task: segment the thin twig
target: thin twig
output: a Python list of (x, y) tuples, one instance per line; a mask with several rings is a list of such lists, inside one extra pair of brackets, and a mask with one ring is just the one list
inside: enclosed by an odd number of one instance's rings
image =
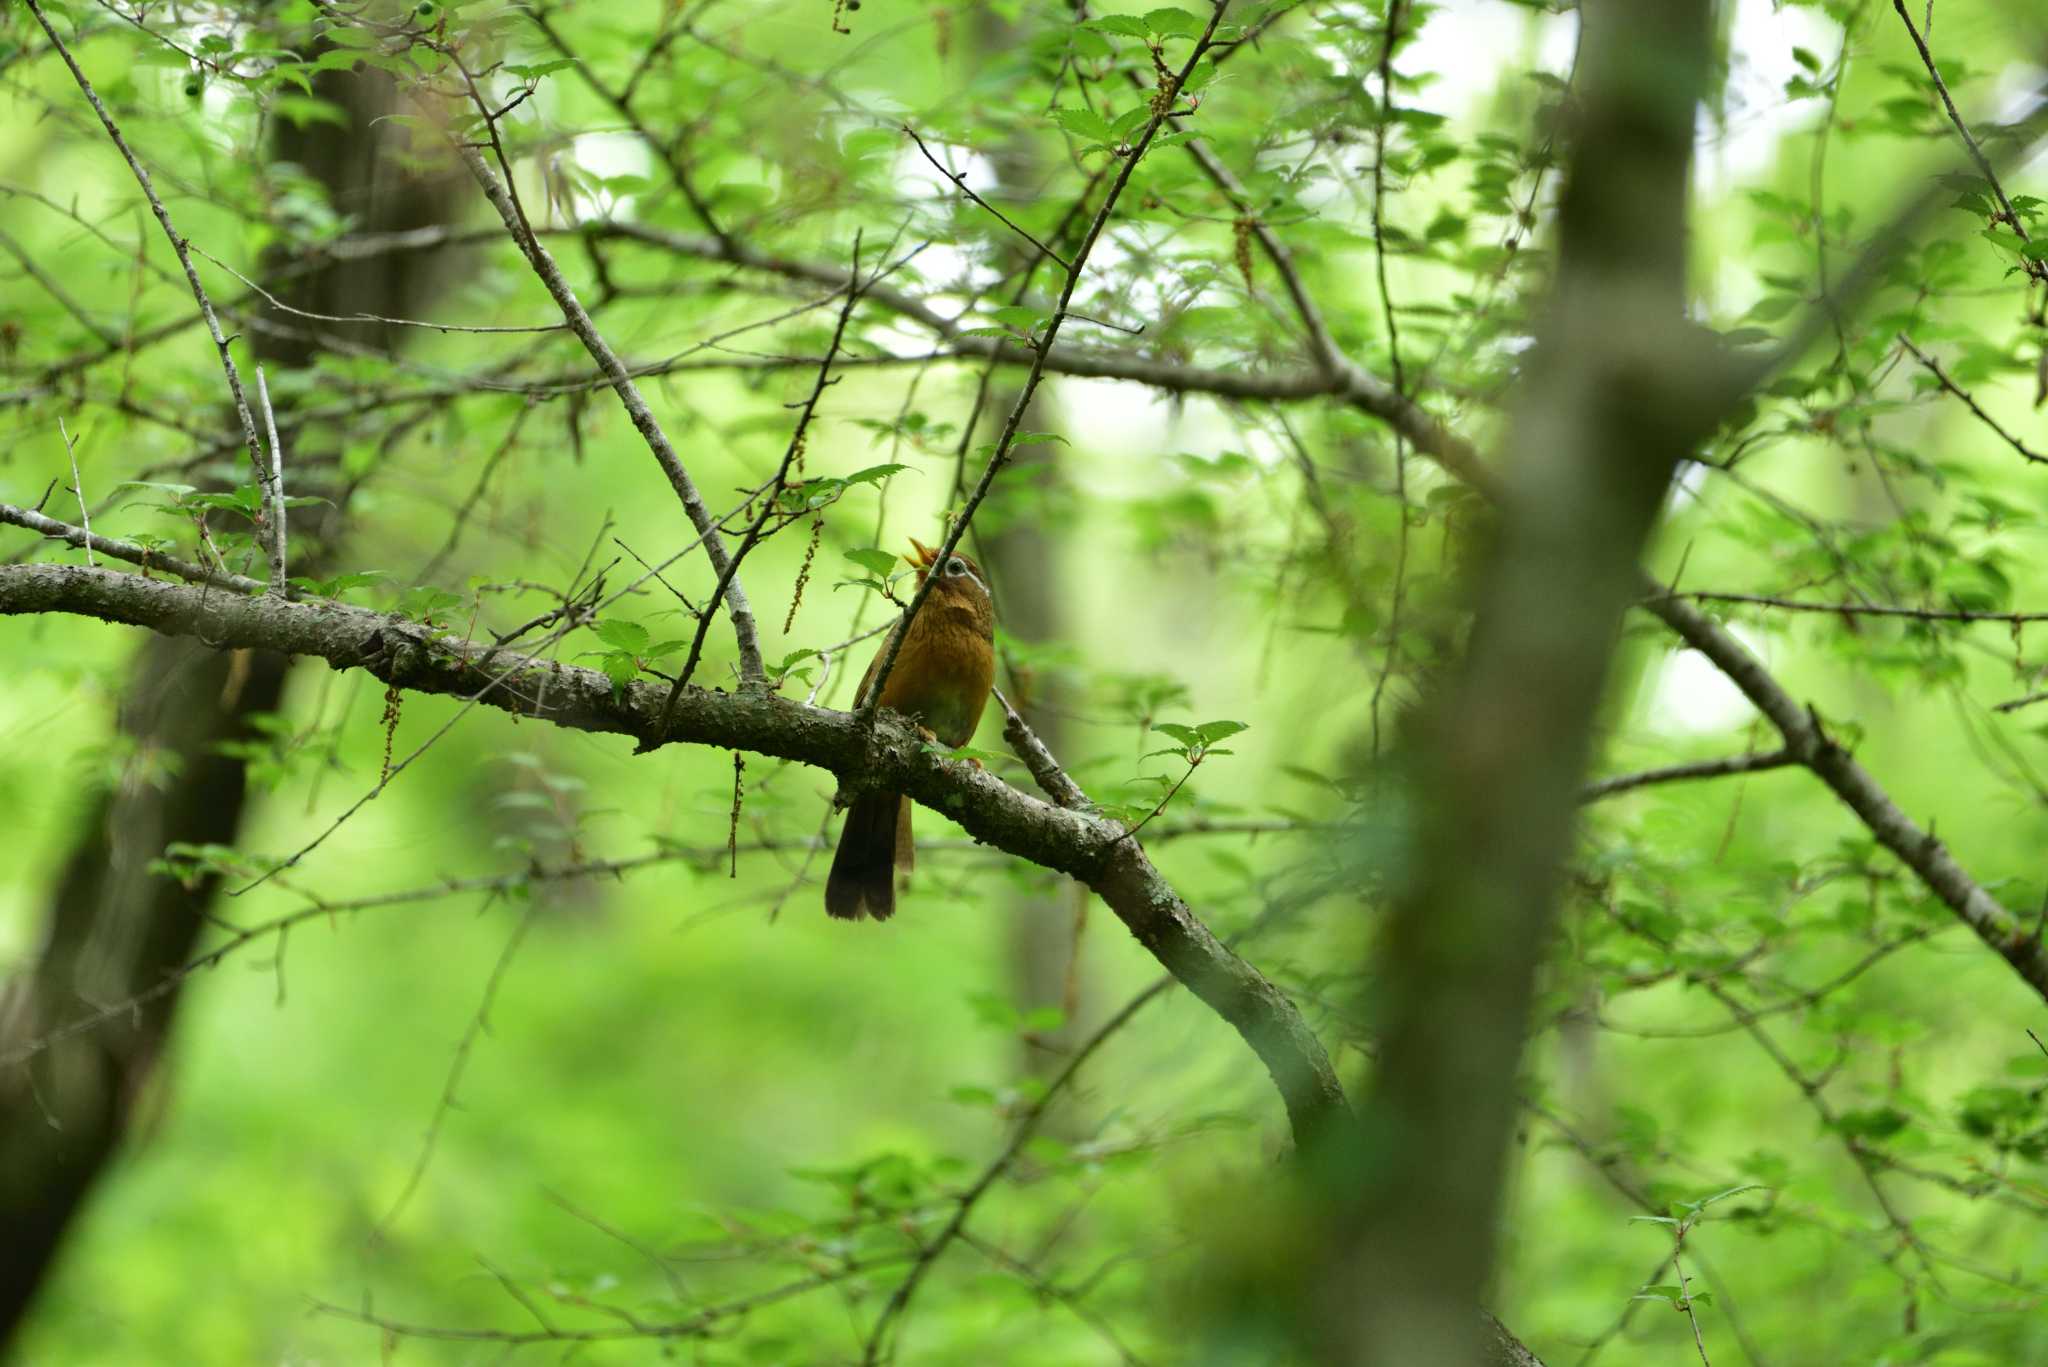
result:
[(755, 620), (742, 585), (731, 571), (733, 562), (721, 534), (694, 483), (621, 360), (598, 331), (552, 257), (526, 223), (505, 185), (501, 184), (474, 147), (463, 145), (456, 150), (581, 342), (603, 372), (671, 485), (700, 537), (713, 568), (724, 578), (722, 591), (735, 634), (743, 679), (757, 679), (764, 676)]
[(1613, 777), (1588, 784), (1581, 791), (1581, 803), (1592, 803), (1614, 795), (1651, 785), (1751, 773), (1797, 765), (1801, 762), (1791, 750), (1782, 748), (1765, 754), (1747, 754), (1678, 764)]
[[(1946, 113), (1976, 165), (1986, 180), (1999, 206), (2001, 218), (2022, 242), (2031, 240), (2027, 229), (2008, 198), (1995, 170), (1960, 115), (1926, 41), (1912, 20), (1903, 0), (1893, 0), (1894, 8), (1904, 23)], [(2038, 281), (2048, 281), (2048, 263), (2025, 257), (2024, 266), (2027, 275)]]
[(909, 1272), (891, 1296), (869, 1334), (862, 1357), (863, 1367), (874, 1367), (883, 1360), (891, 1331), (907, 1309), (926, 1274), (954, 1240), (960, 1237), (977, 1204), (1008, 1169), (1037, 1130), (1053, 1100), (1063, 1092), (1091, 1056), (1144, 1007), (1174, 986), (1174, 978), (1162, 976), (1132, 998), (1076, 1050), (1066, 1065), (1019, 1119), (1008, 1144), (957, 1200), (952, 1216), (936, 1237), (919, 1249)]
[(88, 566), (96, 566), (93, 543), (95, 539), (90, 531), (89, 506), (83, 487), (75, 452), (76, 442), (69, 434), (60, 415), (58, 422), (61, 437), (66, 447), (67, 455), (74, 480), (73, 490), (79, 509), (83, 534), (80, 543), (84, 549)]
[(138, 565), (146, 571), (156, 569), (196, 584), (206, 584), (251, 594), (263, 592), (265, 585), (254, 579), (208, 568), (125, 541), (109, 538), (49, 517), (37, 511), (0, 502), (0, 522), (17, 526), (87, 551), (89, 560), (93, 553)]
[[(1105, 228), (1124, 189), (1171, 112), (1173, 100), (1207, 50), (1230, 1), (1219, 0), (1183, 67), (1173, 76), (1174, 88), (1159, 101), (1111, 184), (1068, 268), (1062, 291), (1040, 337), (1032, 344), (1033, 362), (982, 475), (938, 546), (933, 563), (943, 564), (959, 544), (999, 472), (1007, 464), (1014, 439), (1045, 372), (1049, 354), (1066, 317), (1089, 256)], [(862, 715), (872, 718), (908, 632), (897, 632), (886, 639)], [(903, 616), (911, 621), (941, 576), (930, 575), (919, 586)]]
[[(830, 373), (863, 288), (859, 273), (862, 234), (856, 230), (846, 296), (824, 358), (770, 486), (763, 495), (759, 513), (747, 529), (738, 548), (720, 571), (720, 578), (698, 620), (686, 660), (673, 683), (663, 707), (662, 726), (664, 731), (672, 718), (677, 700), (694, 674), (719, 598), (733, 581), (745, 556), (761, 541), (764, 528), (778, 510), (779, 496), (786, 486), (790, 470), (803, 453), (810, 423), (825, 389), (833, 382)], [(741, 671), (743, 684), (764, 684), (767, 674), (757, 649), (750, 668), (743, 658)]]
[[(1392, 380), (1397, 395), (1407, 395), (1397, 311), (1388, 280), (1387, 261), (1388, 253), (1384, 217), (1388, 128), (1395, 118), (1393, 58), (1402, 18), (1402, 0), (1387, 0), (1378, 71), (1381, 88), (1381, 106), (1374, 122), (1375, 148), (1371, 221), (1375, 247), (1376, 274)], [(1377, 672), (1370, 698), (1372, 756), (1376, 762), (1382, 749), (1381, 708), (1385, 692), (1399, 664), (1410, 537), (1407, 485), (1408, 450), (1405, 438), (1397, 429), (1394, 434), (1395, 506), (1398, 515), (1395, 556), (1384, 658)], [(1303, 310), (1303, 317), (1311, 316), (1313, 310)]]
[(456, 1046), (444, 1084), (412, 1168), (403, 1187), (371, 1235), (372, 1243), (383, 1238), (411, 1201), (423, 1181), (438, 1144), (447, 1115), (457, 1106), (456, 1095), (478, 1037), (490, 1033), (490, 1014), (501, 985), (542, 904), (537, 898), (528, 898), (524, 910), (490, 971), (478, 1006)]
[(1891, 604), (1836, 604), (1745, 593), (1699, 590), (1671, 594), (1665, 591), (1638, 601), (1639, 605), (1653, 609), (1660, 603), (1687, 600), (1751, 605), (1785, 611), (1852, 617), (1894, 618), (1932, 622), (1993, 623), (2010, 626), (2048, 620), (2048, 611), (2021, 611), (2003, 612), (1955, 608), (1948, 609), (1920, 608)]
[(1920, 348), (1903, 331), (1897, 335), (1899, 342), (1924, 367), (1932, 374), (1942, 388), (1961, 401), (1968, 410), (2027, 462), (2048, 464), (2048, 457), (2030, 450), (2021, 440), (2009, 432), (1978, 404), (1974, 396), (1957, 384), (1933, 357)]
[(268, 528), (267, 546), (270, 564), (270, 579), (267, 592), (275, 596), (287, 593), (286, 552), (286, 507), (283, 486), (283, 455), (264, 370), (260, 363), (255, 370), (259, 403), (263, 414), (269, 449), (268, 477), (263, 481), (265, 512)]
[(901, 130), (911, 138), (927, 161), (971, 201), (988, 212), (1003, 224), (1028, 242), (1043, 255), (1071, 272), (1074, 268), (1052, 248), (1041, 241), (982, 198), (967, 185), (963, 174), (952, 171), (936, 158), (914, 128), (905, 122)]
[(189, 286), (197, 302), (222, 365), (243, 434), (244, 442), (256, 479), (262, 481), (264, 465), (261, 442), (229, 346), (188, 251), (186, 239), (177, 232), (168, 211), (154, 189), (149, 173), (136, 157), (71, 52), (45, 14), (38, 0), (23, 0), (45, 32), (137, 180), (183, 268)]
[(444, 333), (497, 334), (529, 334), (565, 331), (569, 326), (565, 323), (534, 325), (464, 325), (386, 316), (362, 312), (351, 315), (324, 314), (300, 309), (286, 303), (225, 262), (194, 245), (192, 250), (235, 278), (278, 310), (299, 317), (314, 321), (349, 324), (373, 324), (415, 328)]

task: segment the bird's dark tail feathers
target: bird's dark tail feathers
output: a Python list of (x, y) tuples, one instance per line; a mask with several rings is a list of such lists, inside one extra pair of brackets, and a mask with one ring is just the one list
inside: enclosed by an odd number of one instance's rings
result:
[(898, 866), (907, 872), (912, 864), (910, 801), (896, 793), (868, 792), (855, 799), (848, 811), (826, 885), (826, 910), (831, 917), (850, 920), (871, 916), (877, 920), (887, 920), (895, 911), (895, 876)]

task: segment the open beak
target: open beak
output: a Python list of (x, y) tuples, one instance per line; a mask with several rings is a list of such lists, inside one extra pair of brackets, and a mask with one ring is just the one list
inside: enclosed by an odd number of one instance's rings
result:
[(921, 569), (929, 569), (938, 554), (935, 548), (926, 546), (915, 538), (910, 538), (910, 543), (914, 550), (914, 554), (905, 556), (904, 560)]

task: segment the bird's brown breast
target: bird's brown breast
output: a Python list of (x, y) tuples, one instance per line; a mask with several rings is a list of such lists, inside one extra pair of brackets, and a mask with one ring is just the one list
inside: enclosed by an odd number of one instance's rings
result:
[(992, 687), (994, 672), (991, 624), (969, 605), (934, 594), (911, 622), (883, 692), (881, 705), (918, 718), (944, 745), (961, 746), (971, 740)]

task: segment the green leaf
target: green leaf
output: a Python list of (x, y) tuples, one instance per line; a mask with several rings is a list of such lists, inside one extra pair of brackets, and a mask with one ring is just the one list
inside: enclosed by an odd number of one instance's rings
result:
[(651, 638), (649, 631), (638, 623), (616, 619), (608, 619), (597, 623), (593, 630), (599, 640), (619, 651), (637, 654), (645, 651), (650, 644)]
[(842, 483), (847, 486), (878, 483), (899, 472), (909, 469), (909, 465), (898, 463), (887, 463), (866, 468), (855, 473), (844, 477)]
[(351, 589), (366, 587), (376, 584), (390, 577), (386, 572), (371, 570), (344, 573), (327, 579), (292, 577), (287, 580), (293, 587), (320, 597), (337, 598), (343, 593)]
[(406, 590), (400, 597), (396, 606), (397, 614), (417, 621), (430, 622), (436, 617), (462, 607), (467, 601), (463, 596), (446, 590), (425, 586), (418, 586)]
[(611, 651), (601, 657), (599, 667), (611, 682), (615, 693), (620, 693), (638, 677), (640, 670), (634, 654), (623, 651)]
[(187, 496), (183, 501), (186, 506), (209, 510), (229, 512), (254, 520), (259, 514), (262, 502), (260, 492), (252, 485), (244, 485), (226, 493), (198, 493)]
[(1052, 118), (1066, 131), (1091, 142), (1110, 143), (1116, 141), (1116, 134), (1108, 120), (1094, 110), (1086, 108), (1060, 108), (1052, 111)]
[(533, 80), (576, 65), (573, 60), (567, 59), (555, 59), (532, 65), (509, 65), (502, 69), (524, 80)]
[(883, 578), (894, 572), (899, 557), (888, 552), (870, 548), (857, 548), (844, 551), (843, 557)]
[(1148, 12), (1142, 20), (1150, 32), (1164, 36), (1195, 37), (1203, 31), (1203, 24), (1193, 15), (1177, 8), (1163, 7)]
[(1038, 310), (1022, 306), (1005, 306), (988, 311), (989, 315), (999, 322), (1022, 332), (1031, 333), (1049, 322), (1049, 316)]
[(1143, 22), (1134, 17), (1126, 15), (1108, 15), (1085, 22), (1080, 27), (1094, 31), (1143, 38), (1148, 36), (1149, 31)]
[(1907, 1128), (1911, 1122), (1909, 1116), (1894, 1107), (1881, 1106), (1845, 1111), (1838, 1115), (1832, 1127), (1839, 1133), (1854, 1138), (1876, 1141), (1889, 1139)]
[(1061, 1008), (1056, 1006), (1042, 1006), (1030, 1010), (1024, 1013), (1021, 1019), (1021, 1027), (1023, 1031), (1031, 1033), (1050, 1033), (1060, 1030), (1065, 1022), (1065, 1014)]
[(1057, 444), (1071, 446), (1071, 442), (1061, 434), (1049, 432), (1019, 432), (1012, 440), (1012, 449), (1031, 445), (1048, 444)]
[(770, 677), (778, 680), (788, 676), (797, 664), (809, 659), (820, 657), (821, 651), (809, 648), (800, 648), (785, 655), (781, 661), (769, 666)]

